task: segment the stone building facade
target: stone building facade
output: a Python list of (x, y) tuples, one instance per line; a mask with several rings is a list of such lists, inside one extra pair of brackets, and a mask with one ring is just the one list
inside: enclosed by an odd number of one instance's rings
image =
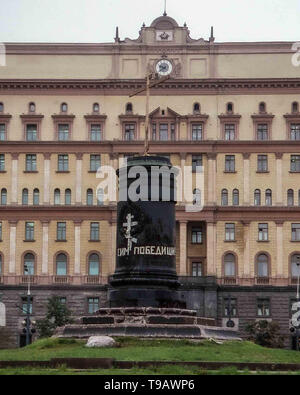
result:
[[(30, 279), (32, 292), (32, 314), (35, 319), (44, 316), (46, 299), (51, 295), (59, 295), (77, 315), (86, 314), (106, 305), (107, 277), (115, 271), (116, 201), (103, 200), (96, 173), (98, 167), (107, 165), (117, 169), (128, 155), (142, 154), (144, 149), (145, 127), (145, 93), (129, 98), (130, 93), (144, 86), (146, 73), (170, 74), (170, 78), (151, 90), (150, 107), (150, 154), (169, 155), (173, 164), (183, 170), (187, 166), (203, 165), (204, 187), (200, 192), (194, 189), (195, 200), (199, 192), (205, 208), (198, 212), (187, 212), (184, 201), (177, 201), (177, 267), (182, 283), (182, 297), (203, 316), (215, 318), (218, 325), (226, 325), (229, 294), (236, 327), (243, 330), (247, 321), (265, 318), (278, 321), (287, 341), (289, 337), (290, 306), (295, 297), (298, 265), (300, 261), (300, 69), (292, 60), (295, 55), (290, 42), (217, 43), (212, 32), (208, 40), (191, 38), (187, 25), (179, 26), (175, 20), (165, 15), (154, 20), (150, 26), (142, 26), (138, 38), (121, 40), (117, 31), (114, 43), (100, 44), (6, 44), (6, 65), (0, 69), (0, 296), (6, 308), (6, 326), (0, 328), (1, 346), (18, 346), (22, 340), (22, 305)], [(23, 271), (26, 264), (29, 272)]]

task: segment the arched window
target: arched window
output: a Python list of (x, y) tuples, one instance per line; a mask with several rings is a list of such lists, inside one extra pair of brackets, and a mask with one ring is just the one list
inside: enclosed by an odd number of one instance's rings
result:
[(257, 276), (260, 277), (269, 277), (269, 259), (267, 255), (265, 254), (259, 254), (257, 258)]
[(54, 203), (55, 205), (59, 205), (61, 203), (60, 196), (60, 189), (55, 189), (54, 194)]
[(235, 277), (236, 275), (236, 259), (234, 255), (230, 253), (229, 253), (225, 255), (224, 260), (224, 276), (227, 277)]
[(292, 105), (292, 113), (298, 113), (299, 111), (299, 103), (297, 102), (293, 102)]
[(30, 102), (28, 108), (30, 113), (31, 112), (32, 113), (36, 111), (36, 107), (34, 102)]
[(99, 103), (94, 103), (93, 106), (93, 112), (95, 113), (99, 113), (100, 109)]
[(1, 114), (4, 110), (4, 105), (1, 101), (0, 103), (0, 112)]
[(233, 103), (229, 102), (228, 104), (227, 102), (226, 108), (226, 112), (229, 113), (233, 113), (234, 109)]
[(300, 276), (300, 254), (293, 254), (291, 258), (291, 277), (294, 278), (298, 277), (299, 274)]
[(92, 206), (93, 204), (93, 191), (92, 189), (88, 189), (87, 191), (87, 195), (86, 200), (88, 206)]
[(262, 101), (259, 105), (259, 112), (261, 113), (265, 113), (266, 111), (266, 104), (263, 102)]
[(194, 103), (193, 108), (193, 112), (197, 114), (201, 113), (200, 112), (200, 104), (198, 103)]
[(27, 275), (34, 275), (35, 273), (35, 258), (33, 254), (29, 253), (27, 253), (24, 257), (24, 274)]
[(256, 189), (254, 193), (254, 205), (256, 206), (260, 206), (261, 204), (261, 191), (258, 189)]
[(239, 204), (239, 190), (235, 189), (233, 191), (233, 199), (232, 197), (233, 204), (234, 206), (238, 206)]
[(28, 189), (26, 188), (24, 188), (22, 192), (22, 205), (28, 205)]
[(4, 188), (2, 188), (1, 193), (1, 205), (6, 205), (7, 203), (7, 190)]
[(65, 205), (71, 205), (71, 191), (70, 189), (66, 189), (65, 192)]
[(222, 192), (221, 198), (221, 202), (222, 206), (228, 206), (228, 191), (227, 189), (223, 189)]
[(39, 205), (39, 189), (34, 189), (33, 194), (33, 204), (35, 205)]
[(193, 194), (193, 204), (196, 205), (200, 205), (201, 203), (201, 193), (200, 189), (194, 189)]
[(267, 206), (271, 206), (272, 204), (272, 191), (269, 189), (267, 189), (265, 193), (265, 205)]
[(62, 253), (60, 254), (58, 254), (56, 258), (56, 275), (66, 276), (67, 274), (67, 258), (66, 254)]
[(99, 255), (95, 253), (91, 254), (90, 254), (88, 262), (88, 272), (90, 276), (99, 276), (100, 272), (100, 262)]
[(133, 109), (132, 103), (127, 103), (126, 105), (125, 112), (128, 113), (132, 113)]
[(61, 106), (61, 111), (62, 113), (66, 113), (68, 111), (68, 107), (67, 103), (62, 103)]
[(294, 190), (290, 189), (289, 189), (287, 193), (287, 205), (290, 206), (294, 206)]
[(98, 188), (100, 189), (97, 189), (97, 203), (100, 207), (101, 206), (104, 204), (104, 192), (102, 188)]
[(3, 263), (2, 254), (0, 254), (0, 275), (2, 275), (4, 271), (3, 267)]

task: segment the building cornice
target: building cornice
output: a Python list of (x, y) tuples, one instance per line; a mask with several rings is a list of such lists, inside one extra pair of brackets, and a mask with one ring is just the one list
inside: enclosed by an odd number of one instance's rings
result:
[[(178, 94), (183, 95), (192, 95), (199, 94), (203, 95), (230, 94), (245, 94), (282, 93), (300, 93), (300, 78), (256, 78), (252, 79), (170, 79), (152, 88), (151, 95), (174, 95)], [(42, 94), (51, 95), (58, 94), (69, 95), (89, 94), (93, 91), (93, 94), (113, 96), (114, 95), (128, 95), (134, 91), (143, 87), (146, 82), (142, 79), (123, 79), (119, 80), (109, 79), (96, 80), (60, 79), (0, 79), (0, 90), (2, 95), (7, 94)]]

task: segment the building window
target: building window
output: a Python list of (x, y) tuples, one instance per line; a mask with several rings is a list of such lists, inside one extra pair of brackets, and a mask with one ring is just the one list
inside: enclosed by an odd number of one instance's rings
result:
[(300, 155), (292, 155), (291, 158), (291, 172), (300, 172)]
[(67, 301), (67, 298), (65, 297), (61, 297), (60, 296), (59, 301), (62, 305), (66, 305)]
[[(33, 299), (34, 298), (30, 297), (30, 302), (28, 307), (28, 304), (27, 297), (22, 297), (22, 310), (23, 314), (27, 314), (26, 315), (29, 313), (31, 315), (33, 311)], [(27, 311), (27, 310), (29, 306), (29, 311)]]
[(227, 277), (235, 277), (236, 275), (236, 267), (235, 256), (232, 254), (226, 254), (224, 258), (224, 276)]
[(37, 125), (35, 124), (27, 124), (26, 127), (26, 140), (29, 141), (36, 141), (37, 139)]
[(99, 167), (100, 169), (101, 163), (101, 155), (90, 155), (90, 171), (98, 172), (97, 171)]
[(88, 298), (88, 312), (89, 314), (93, 314), (96, 313), (99, 308), (99, 298)]
[(29, 112), (33, 113), (37, 110), (36, 109), (35, 103), (31, 102), (30, 102), (28, 107), (29, 111)]
[(99, 255), (94, 253), (89, 255), (89, 263), (88, 272), (90, 276), (99, 276), (100, 272), (100, 264)]
[(68, 171), (69, 169), (69, 160), (68, 155), (58, 155), (58, 171), (63, 172)]
[(299, 111), (299, 103), (297, 102), (293, 102), (292, 105), (292, 113), (298, 113)]
[(60, 193), (60, 189), (55, 189), (54, 192), (54, 203), (55, 205), (59, 205), (61, 204)]
[(266, 104), (263, 102), (262, 101), (259, 105), (259, 112), (262, 113), (266, 113)]
[(235, 140), (236, 138), (236, 125), (234, 124), (225, 124), (224, 127), (225, 140)]
[(133, 111), (133, 107), (132, 103), (127, 103), (126, 105), (125, 112), (128, 113), (132, 113)]
[(27, 253), (24, 257), (24, 275), (28, 275), (33, 276), (35, 273), (35, 259), (33, 254), (29, 253)]
[(22, 205), (28, 205), (29, 202), (28, 197), (29, 196), (28, 189), (26, 188), (24, 188), (22, 192)]
[(67, 257), (65, 254), (61, 253), (62, 254), (58, 254), (56, 258), (56, 275), (62, 276), (66, 276), (67, 274)]
[(192, 124), (192, 140), (195, 141), (199, 141), (203, 139), (203, 126), (200, 122), (200, 124)]
[(292, 224), (292, 241), (300, 241), (300, 224)]
[(227, 189), (223, 189), (221, 195), (221, 205), (224, 206), (228, 206), (228, 191)]
[(232, 199), (233, 203), (233, 206), (239, 206), (239, 190), (235, 189), (233, 191), (233, 195)]
[(64, 222), (58, 222), (57, 225), (57, 240), (60, 241), (66, 241), (66, 223)]
[(5, 171), (5, 156), (4, 154), (0, 154), (0, 171)]
[(269, 138), (268, 128), (268, 124), (257, 124), (257, 140), (268, 140)]
[(200, 262), (193, 262), (192, 265), (192, 276), (195, 277), (202, 277), (203, 275), (203, 264)]
[(230, 223), (226, 223), (228, 224), (225, 224), (225, 241), (235, 241), (235, 224)]
[(223, 304), (224, 306), (224, 316), (227, 317), (236, 317), (237, 315), (237, 299), (235, 298), (224, 298)]
[(272, 206), (272, 191), (269, 189), (267, 189), (265, 193), (265, 205), (268, 206)]
[(97, 203), (100, 207), (101, 206), (104, 204), (104, 190), (102, 188), (98, 188), (97, 191)]
[(193, 194), (193, 205), (198, 205), (198, 207), (201, 203), (201, 190), (197, 189), (194, 189)]
[(262, 317), (269, 317), (270, 315), (270, 299), (258, 299), (257, 302), (257, 316)]
[(152, 125), (152, 140), (156, 140), (157, 135), (156, 132), (156, 125), (154, 122)]
[(26, 222), (25, 225), (25, 240), (28, 241), (34, 241), (34, 222)]
[(268, 224), (259, 224), (258, 227), (258, 240), (261, 241), (268, 241)]
[(124, 136), (126, 141), (131, 141), (135, 140), (135, 135), (136, 125), (134, 124), (125, 124), (125, 129)]
[(4, 271), (3, 266), (2, 260), (2, 256), (0, 253), (0, 277)]
[(3, 113), (4, 111), (4, 106), (2, 102), (0, 102), (0, 113)]
[(291, 140), (300, 140), (300, 124), (291, 124), (290, 127), (290, 136)]
[[(0, 222), (0, 241), (2, 241), (2, 222)], [(0, 275), (1, 273), (1, 268), (0, 269)], [(0, 260), (1, 258), (1, 253), (0, 255)], [(0, 265), (1, 266), (1, 263)]]
[(100, 107), (98, 103), (94, 103), (93, 106), (93, 112), (95, 113), (99, 113), (100, 111)]
[(93, 204), (93, 191), (92, 189), (88, 189), (87, 191), (87, 195), (86, 199), (87, 203), (88, 206), (92, 206)]
[(66, 189), (65, 192), (65, 205), (71, 205), (71, 191), (70, 189)]
[(66, 103), (62, 103), (61, 106), (61, 111), (62, 113), (66, 113), (68, 111), (68, 107)]
[(256, 206), (260, 206), (261, 204), (261, 191), (258, 189), (256, 189), (254, 193), (254, 205)]
[(258, 155), (257, 164), (257, 171), (260, 172), (267, 172), (268, 170), (268, 156), (266, 155)]
[(192, 172), (194, 173), (201, 172), (201, 168), (203, 165), (203, 159), (202, 155), (193, 155), (192, 158)]
[(33, 205), (39, 205), (39, 189), (34, 189), (33, 194)]
[(294, 191), (291, 189), (289, 189), (287, 193), (287, 205), (290, 206), (294, 206)]
[(99, 241), (99, 224), (98, 222), (94, 222), (90, 224), (90, 240), (93, 241)]
[(168, 141), (168, 124), (160, 124), (159, 127), (159, 140), (162, 141)]
[(2, 188), (1, 191), (1, 205), (6, 205), (7, 203), (7, 190), (4, 188)]
[(175, 125), (173, 122), (171, 125), (171, 140), (174, 141), (176, 140), (176, 138)]
[(69, 139), (69, 124), (58, 124), (58, 140), (61, 141), (68, 141)]
[(298, 277), (300, 274), (300, 254), (293, 254), (291, 258), (291, 277), (294, 278)]
[(25, 165), (26, 171), (32, 172), (30, 171), (37, 171), (37, 165), (36, 154), (27, 154), (26, 157), (26, 163)]
[(198, 103), (194, 103), (193, 108), (193, 113), (195, 114), (199, 114), (200, 112), (200, 104)]
[(5, 141), (6, 139), (6, 124), (0, 124), (0, 141)]
[(225, 172), (235, 172), (235, 156), (231, 155), (226, 155), (225, 158)]
[(267, 255), (265, 254), (259, 254), (257, 258), (257, 276), (260, 277), (269, 277), (269, 260)]
[(102, 131), (101, 124), (92, 124), (90, 127), (90, 140), (93, 141), (101, 141), (102, 139)]
[(192, 244), (202, 244), (203, 240), (203, 236), (202, 229), (200, 228), (192, 228)]

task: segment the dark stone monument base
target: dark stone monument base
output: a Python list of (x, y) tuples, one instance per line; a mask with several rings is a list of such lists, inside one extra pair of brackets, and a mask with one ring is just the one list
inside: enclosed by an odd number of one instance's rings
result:
[(152, 338), (202, 339), (211, 338), (222, 340), (240, 340), (237, 332), (231, 329), (215, 327), (213, 319), (205, 319), (196, 316), (196, 312), (191, 310), (147, 307), (121, 308), (113, 308), (101, 309), (93, 316), (82, 317), (78, 323), (73, 325), (68, 325), (64, 327), (58, 328), (55, 334), (56, 337), (85, 339), (94, 336), (105, 336)]

